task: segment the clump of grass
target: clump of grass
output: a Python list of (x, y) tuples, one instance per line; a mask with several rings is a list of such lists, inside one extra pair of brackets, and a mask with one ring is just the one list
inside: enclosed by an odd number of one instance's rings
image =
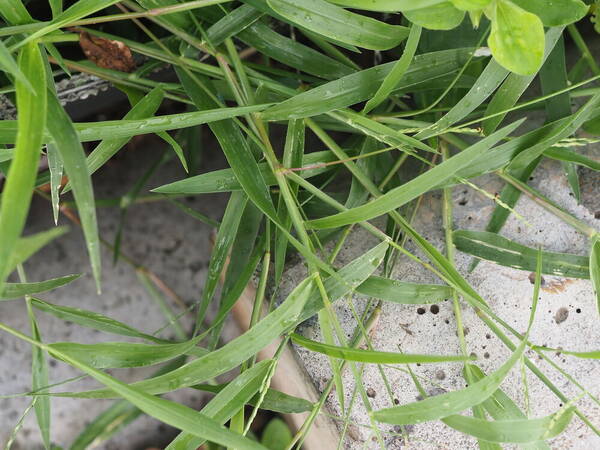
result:
[[(0, 168), (5, 176), (0, 205), (0, 300), (24, 298), (31, 325), (29, 333), (0, 322), (1, 329), (31, 344), (33, 361), (30, 409), (34, 409), (45, 446), (51, 448), (50, 420), (54, 386), (48, 386), (49, 357), (61, 360), (105, 385), (105, 389), (60, 394), (76, 398), (120, 398), (79, 435), (72, 448), (80, 449), (114, 434), (144, 413), (182, 430), (168, 448), (196, 448), (206, 441), (230, 448), (266, 448), (247, 434), (258, 409), (311, 413), (294, 438), (275, 420), (261, 442), (271, 448), (284, 440), (286, 448), (300, 447), (334, 385), (344, 411), (342, 373), (346, 367), (360, 381), (359, 363), (404, 365), (450, 361), (463, 364), (467, 388), (374, 412), (361, 381), (356, 389), (369, 414), (372, 433), (383, 447), (380, 424), (406, 425), (435, 419), (478, 440), (481, 449), (511, 442), (545, 447), (544, 441), (561, 433), (576, 413), (594, 432), (600, 433), (577, 407), (577, 398), (568, 399), (523, 352), (550, 350), (529, 341), (542, 272), (591, 279), (600, 305), (600, 234), (526, 184), (541, 158), (561, 160), (571, 189), (579, 199), (578, 164), (598, 171), (598, 163), (578, 153), (570, 139), (581, 129), (600, 135), (600, 67), (578, 29), (591, 19), (597, 24), (598, 3), (591, 7), (579, 0), (555, 0), (548, 4), (518, 0), (387, 1), (319, 0), (198, 0), (189, 2), (112, 0), (49, 1), (48, 18), (39, 21), (30, 14), (44, 3), (4, 0), (0, 6), (0, 61), (2, 92), (16, 105), (18, 117), (0, 123)], [(91, 177), (134, 136), (150, 133), (158, 134), (174, 150), (154, 162), (119, 203), (122, 227), (130, 204), (146, 201), (171, 201), (187, 213), (217, 229), (207, 280), (192, 309), (196, 324), (186, 331), (167, 303), (178, 296), (153, 273), (121, 255), (121, 227), (112, 243), (99, 236)], [(62, 232), (61, 228), (22, 237), (32, 195), (48, 196), (55, 220), (61, 211), (81, 227), (99, 293), (102, 286), (101, 244), (136, 268), (140, 281), (159, 304), (179, 340), (166, 341), (115, 318), (48, 303), (37, 295), (70, 283), (77, 275), (28, 283), (21, 264)], [(393, 297), (395, 302), (426, 303), (452, 297), (462, 353), (450, 356), (380, 352), (372, 347), (367, 333), (386, 301)], [(475, 256), (536, 273), (529, 329), (523, 336), (508, 326), (455, 268), (454, 248)], [(498, 235), (523, 193), (590, 239), (589, 258), (524, 247)], [(109, 81), (127, 94), (132, 107), (121, 121), (73, 123), (58, 99), (55, 83), (77, 71)], [(268, 387), (289, 339), (296, 344), (329, 357), (333, 377), (318, 403), (287, 396)], [(484, 174), (495, 174), (506, 182), (486, 231), (452, 230), (451, 189)], [(499, 389), (507, 374), (519, 360), (563, 401), (564, 407), (547, 417), (531, 418)], [(481, 319), (513, 352), (502, 366), (486, 376), (472, 360), (461, 330), (461, 308), (474, 308)], [(43, 342), (36, 320), (36, 313), (50, 314), (81, 326), (145, 341), (92, 344)], [(437, 250), (410, 224), (420, 198), (428, 192), (442, 189), (446, 253)], [(262, 260), (249, 330), (231, 343), (219, 344), (224, 321)], [(331, 304), (355, 290), (373, 298), (352, 339), (346, 337)], [(230, 167), (191, 177), (200, 152), (196, 145), (200, 127), (211, 130)], [(280, 285), (287, 255), (293, 251), (306, 262), (307, 276), (277, 308), (266, 284)], [(340, 269), (335, 258), (352, 229), (360, 226), (382, 242)], [(223, 219), (218, 223), (178, 202), (177, 197), (209, 193), (230, 195)], [(389, 279), (400, 254), (415, 260), (438, 277), (441, 285), (418, 285)], [(200, 412), (159, 396), (192, 385), (216, 394)], [(182, 162), (182, 179), (143, 193), (148, 178), (174, 155)], [(145, 380), (126, 385), (103, 369), (157, 365), (157, 373)], [(524, 134), (508, 112), (545, 109), (547, 124)], [(325, 343), (313, 341), (293, 332), (299, 323), (317, 315)], [(94, 46), (88, 61), (69, 60), (82, 32)], [(566, 65), (564, 37), (570, 38), (580, 52), (574, 66)], [(182, 106), (187, 112), (155, 116), (165, 98)], [(258, 351), (282, 338), (273, 358), (257, 362)], [(239, 376), (226, 385), (213, 386), (214, 378), (237, 367)], [(411, 159), (421, 164), (404, 183), (397, 172)], [(151, 76), (155, 67), (165, 67), (173, 76), (171, 82), (158, 82)], [(132, 73), (121, 72), (111, 61), (123, 58), (137, 66)], [(521, 95), (538, 79), (542, 94), (524, 101)], [(286, 127), (284, 145), (275, 144), (274, 129)], [(562, 352), (585, 358), (599, 358), (596, 350), (589, 352)], [(210, 323), (205, 314), (217, 301), (218, 316)], [(410, 238), (425, 260), (404, 248)], [(48, 171), (38, 172), (42, 152), (48, 157)], [(385, 231), (368, 221), (385, 215)], [(81, 143), (100, 140), (88, 156)], [(332, 181), (346, 190), (333, 194), (327, 187)], [(585, 100), (573, 111), (570, 99), (577, 97)], [(6, 282), (13, 271), (19, 272), (20, 282)], [(307, 137), (325, 149), (309, 148)], [(253, 405), (253, 413), (246, 418), (244, 405)], [(220, 298), (216, 299), (220, 278), (224, 284)], [(416, 387), (426, 396), (417, 377), (413, 376)], [(49, 183), (50, 195), (37, 188)], [(473, 418), (458, 414), (472, 409)], [(75, 202), (64, 199), (71, 190)], [(61, 186), (63, 171), (69, 184)]]

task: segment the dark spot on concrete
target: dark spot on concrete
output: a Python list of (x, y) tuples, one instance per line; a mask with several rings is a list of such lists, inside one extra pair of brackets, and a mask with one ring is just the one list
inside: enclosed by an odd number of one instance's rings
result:
[[(531, 272), (528, 278), (531, 284), (535, 284), (536, 273), (535, 272)], [(540, 284), (543, 286), (545, 285), (545, 280), (543, 276), (541, 276)]]
[(444, 371), (442, 370), (437, 370), (435, 376), (438, 380), (444, 380), (446, 377), (446, 375)]
[(487, 359), (489, 359), (490, 355), (489, 352), (485, 352), (484, 354), (484, 358)]
[(475, 352), (471, 352), (470, 355), (471, 357), (476, 358), (477, 358), (477, 354)]
[(425, 308), (419, 307), (417, 310), (417, 314), (421, 315), (425, 314), (426, 311)]
[(57, 363), (56, 360), (52, 359), (49, 362), (50, 367), (56, 367)]
[(448, 319), (446, 319), (445, 322), (447, 324), (449, 324), (450, 323)]
[(398, 399), (396, 398), (395, 397), (393, 401), (395, 405), (398, 405), (400, 403)]
[(436, 314), (438, 314), (440, 309), (439, 306), (434, 304), (435, 305), (431, 305), (430, 309), (431, 313)]
[(463, 330), (463, 332), (465, 336), (469, 334), (468, 333), (470, 332), (470, 329), (467, 327), (464, 327)]
[(458, 204), (461, 206), (465, 206), (468, 202), (468, 200), (466, 199), (463, 199), (459, 200)]
[(560, 307), (557, 311), (554, 317), (555, 323), (559, 324), (567, 320), (569, 314), (569, 310), (565, 307)]
[(594, 218), (596, 219), (600, 219), (600, 211), (596, 211), (594, 214)]
[(488, 332), (485, 337), (487, 338), (485, 339), (491, 339), (491, 336)]
[(581, 313), (581, 309), (579, 308), (577, 308), (576, 311), (576, 313)]
[(377, 397), (376, 396), (376, 391), (372, 388), (368, 388), (366, 392), (368, 397), (373, 398)]

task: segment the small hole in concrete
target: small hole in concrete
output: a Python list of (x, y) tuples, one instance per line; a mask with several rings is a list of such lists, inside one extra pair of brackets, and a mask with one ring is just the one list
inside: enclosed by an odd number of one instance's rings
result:
[(461, 206), (465, 206), (468, 202), (468, 200), (464, 199), (461, 200), (457, 203)]
[(376, 396), (376, 391), (372, 388), (368, 388), (366, 392), (368, 397), (373, 398), (377, 397)]
[(400, 403), (398, 399), (396, 398), (393, 400), (394, 404), (398, 405)]
[(488, 333), (487, 335), (486, 333), (486, 337), (485, 335), (486, 339), (491, 339), (491, 335)]
[(425, 308), (420, 307), (420, 308), (417, 309), (417, 314), (421, 315), (425, 314), (426, 311)]
[(600, 219), (600, 210), (598, 211), (596, 211), (594, 215), (595, 219)]
[(440, 309), (438, 305), (432, 305), (430, 308), (431, 313), (436, 314), (438, 314)]
[(581, 309), (579, 308), (577, 308), (576, 311), (576, 313), (581, 313)]
[(484, 358), (487, 359), (489, 359), (490, 355), (488, 352), (485, 352), (484, 354)]
[(435, 375), (438, 380), (444, 380), (446, 377), (446, 375), (444, 371), (442, 370), (438, 370), (437, 372), (436, 370), (436, 375)]
[(450, 323), (448, 319), (446, 319), (445, 322), (447, 324), (449, 324)]

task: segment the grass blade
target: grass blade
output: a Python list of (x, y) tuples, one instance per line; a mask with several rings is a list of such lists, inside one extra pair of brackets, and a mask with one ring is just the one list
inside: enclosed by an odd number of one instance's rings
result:
[(10, 74), (27, 88), (33, 95), (35, 92), (29, 80), (23, 73), (19, 67), (9, 51), (0, 39), (0, 70), (4, 71)]
[(4, 188), (0, 208), (0, 280), (0, 291), (9, 272), (9, 261), (12, 252), (23, 229), (29, 208), (35, 181), (42, 142), (43, 131), (46, 119), (46, 79), (42, 57), (38, 45), (33, 43), (25, 46), (19, 55), (19, 68), (28, 79), (34, 88), (34, 92), (17, 79), (16, 84), (17, 107), (19, 108), (18, 133), (16, 139), (14, 154)]
[(421, 304), (436, 303), (448, 298), (452, 297), (454, 290), (450, 286), (427, 284), (421, 284), (409, 283), (376, 276), (371, 276), (356, 288), (356, 292), (360, 294), (396, 303), (405, 304)]
[(433, 363), (439, 362), (460, 361), (464, 361), (470, 358), (463, 356), (428, 355), (408, 354), (401, 353), (374, 351), (348, 347), (341, 347), (322, 343), (307, 339), (299, 334), (293, 333), (291, 336), (292, 341), (298, 345), (313, 351), (324, 354), (331, 357), (338, 358), (348, 361), (353, 361), (366, 363), (385, 364)]
[[(453, 233), (456, 249), (483, 259), (489, 260), (501, 265), (527, 271), (534, 271), (536, 267), (536, 260), (537, 250), (522, 245), (491, 232), (482, 232), (459, 230)], [(590, 273), (587, 257), (563, 253), (544, 252), (543, 257), (542, 273), (551, 275), (590, 279)]]
[(47, 144), (47, 151), (48, 167), (50, 174), (50, 184), (51, 200), (55, 225), (58, 224), (58, 220), (60, 209), (60, 188), (62, 184), (63, 170), (63, 166), (62, 159), (56, 145), (53, 143)]
[(447, 425), (459, 431), (489, 442), (506, 443), (532, 443), (538, 441), (552, 438), (562, 433), (569, 424), (573, 415), (573, 408), (565, 408), (555, 413), (545, 417), (537, 419), (525, 419), (489, 421), (472, 417), (460, 416), (454, 416), (446, 417), (445, 422)]
[(49, 348), (59, 352), (97, 369), (110, 368), (124, 368), (150, 366), (171, 360), (187, 353), (195, 347), (199, 341), (198, 337), (185, 342), (170, 344), (157, 344), (153, 345), (136, 343), (114, 342), (91, 344), (82, 344), (66, 342), (61, 342), (48, 344)]
[(81, 224), (85, 238), (93, 274), (95, 279), (98, 293), (101, 289), (101, 264), (100, 247), (93, 189), (90, 175), (87, 170), (80, 170), (86, 166), (86, 157), (84, 151), (69, 117), (60, 104), (57, 98), (51, 94), (48, 98), (48, 106), (47, 127), (60, 154), (66, 173), (70, 180)]
[(362, 206), (327, 217), (309, 221), (308, 225), (314, 228), (333, 228), (374, 218), (392, 211), (428, 191), (441, 182), (450, 178), (478, 157), (487, 152), (494, 145), (513, 131), (522, 124), (522, 120), (513, 123), (479, 142), (403, 185), (393, 189), (381, 196)]
[(79, 278), (82, 274), (76, 274), (47, 280), (40, 282), (18, 283), (5, 283), (4, 289), (0, 294), (0, 300), (6, 300), (18, 298), (28, 295), (33, 295), (52, 290), (65, 285)]
[(598, 234), (592, 239), (592, 243), (590, 253), (589, 267), (590, 275), (596, 297), (597, 303), (597, 307), (600, 314), (600, 239)]
[[(283, 120), (308, 117), (343, 108), (372, 98), (381, 84), (394, 67), (395, 61), (357, 72), (314, 88), (306, 92), (301, 93), (264, 111), (261, 115), (268, 120)], [(451, 74), (460, 69), (469, 58), (472, 49), (457, 49), (423, 54), (415, 57), (400, 82), (392, 92), (401, 90)]]
[(9, 272), (13, 271), (18, 265), (24, 262), (40, 249), (58, 237), (63, 235), (68, 231), (68, 227), (61, 226), (49, 230), (25, 237), (19, 239), (14, 247), (7, 266)]
[(278, 14), (305, 29), (334, 40), (359, 47), (375, 50), (386, 50), (397, 46), (408, 34), (408, 28), (400, 26), (390, 25), (372, 18), (353, 13), (323, 0), (303, 0), (299, 1), (285, 0), (266, 0), (270, 7)]
[(382, 103), (393, 91), (399, 83), (410, 64), (416, 52), (421, 34), (421, 27), (413, 24), (411, 28), (403, 54), (386, 77), (374, 96), (368, 101), (363, 110), (364, 115), (368, 113)]

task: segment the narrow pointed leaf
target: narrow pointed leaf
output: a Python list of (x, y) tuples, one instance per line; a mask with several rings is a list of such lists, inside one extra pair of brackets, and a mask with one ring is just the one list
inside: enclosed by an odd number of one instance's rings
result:
[(353, 13), (323, 0), (302, 0), (298, 1), (286, 0), (267, 0), (270, 7), (277, 13), (294, 23), (306, 29), (335, 40), (359, 47), (375, 50), (386, 50), (397, 46), (408, 34), (408, 28), (399, 26), (390, 25), (372, 18)]
[(0, 291), (10, 271), (10, 257), (25, 224), (33, 191), (38, 165), (46, 116), (46, 78), (41, 54), (37, 44), (28, 44), (20, 51), (18, 64), (20, 69), (34, 88), (34, 93), (17, 79), (16, 84), (16, 91), (17, 107), (19, 111), (18, 127), (14, 155), (10, 166), (10, 170), (4, 186), (0, 208)]
[(348, 347), (341, 347), (317, 342), (306, 338), (295, 333), (291, 335), (292, 341), (298, 345), (313, 351), (324, 354), (331, 357), (338, 358), (349, 361), (380, 364), (399, 364), (422, 363), (430, 363), (456, 361), (464, 361), (470, 359), (470, 357), (449, 355), (427, 355), (411, 354), (365, 350)]
[(438, 285), (409, 283), (376, 276), (372, 276), (356, 288), (356, 292), (360, 294), (396, 303), (405, 304), (421, 304), (436, 303), (452, 297), (455, 290), (448, 286)]
[(5, 283), (4, 289), (0, 294), (0, 300), (5, 300), (23, 297), (26, 295), (33, 295), (52, 290), (70, 283), (80, 277), (81, 274), (76, 274), (47, 280), (40, 282), (16, 283)]

